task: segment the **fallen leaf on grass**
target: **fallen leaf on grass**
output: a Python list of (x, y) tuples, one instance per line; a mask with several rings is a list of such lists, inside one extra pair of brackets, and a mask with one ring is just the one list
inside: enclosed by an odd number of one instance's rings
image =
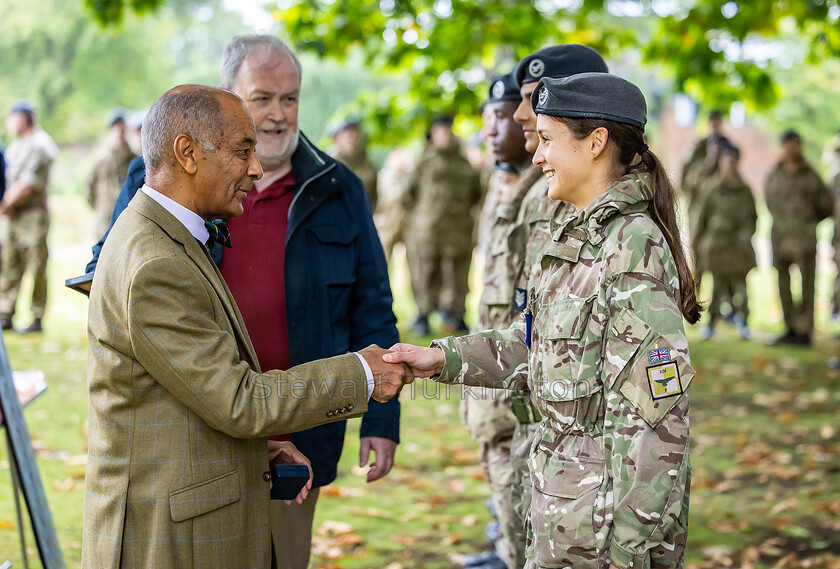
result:
[(322, 495), (336, 497), (359, 497), (364, 496), (364, 489), (360, 488), (349, 488), (332, 485), (330, 485), (321, 488), (320, 493)]
[(791, 498), (778, 503), (770, 510), (770, 515), (774, 516), (782, 512), (787, 509), (796, 508), (800, 505), (798, 500), (794, 498)]
[(58, 481), (54, 482), (52, 486), (54, 490), (61, 491), (68, 491), (73, 490), (76, 484), (71, 478), (67, 478), (62, 481)]
[(463, 517), (460, 522), (462, 526), (467, 527), (474, 527), (476, 524), (478, 519), (475, 514), (470, 514)]
[(403, 565), (397, 562), (393, 562), (386, 566), (385, 569), (403, 569)]
[(398, 534), (394, 534), (390, 536), (390, 540), (395, 543), (402, 545), (408, 546), (412, 546), (416, 545), (418, 541), (417, 537), (408, 535)]
[(0, 529), (5, 530), (10, 530), (15, 529), (16, 525), (11, 521), (7, 520), (0, 520)]
[(393, 520), (393, 514), (384, 510), (373, 508), (362, 508), (348, 507), (343, 510), (348, 514), (354, 516), (370, 518), (378, 518), (388, 520)]
[(723, 545), (717, 545), (708, 547), (702, 550), (703, 555), (708, 558), (715, 560), (730, 559), (733, 553), (733, 549), (731, 547)]
[(461, 542), (463, 538), (456, 533), (446, 535), (441, 541), (441, 545), (446, 546), (450, 546)]

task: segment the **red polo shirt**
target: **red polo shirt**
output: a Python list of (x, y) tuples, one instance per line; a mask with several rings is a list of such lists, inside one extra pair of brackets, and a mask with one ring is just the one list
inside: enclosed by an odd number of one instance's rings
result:
[[(262, 191), (252, 190), (243, 202), (244, 214), (228, 220), (232, 247), (224, 252), (221, 272), (240, 310), (262, 370), (286, 370), (291, 366), (287, 331), (284, 270), (285, 244), (289, 212), (294, 194), (294, 177), (290, 172)], [(291, 440), (285, 436), (271, 439)]]

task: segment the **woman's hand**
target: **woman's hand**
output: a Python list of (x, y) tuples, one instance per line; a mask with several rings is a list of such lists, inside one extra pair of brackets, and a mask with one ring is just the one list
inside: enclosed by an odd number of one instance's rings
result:
[[(313, 480), (313, 473), (310, 462), (307, 457), (300, 452), (292, 442), (288, 441), (280, 441), (268, 440), (269, 460), (269, 465), (280, 464), (302, 464), (306, 465), (309, 471), (309, 479), (295, 499), (296, 503), (301, 504), (308, 494), (311, 489)], [(291, 505), (291, 500), (286, 500), (286, 505)]]
[(381, 358), (388, 363), (404, 363), (411, 367), (414, 377), (419, 378), (432, 377), (441, 373), (444, 365), (444, 354), (442, 350), (438, 348), (428, 348), (406, 344), (398, 343), (390, 348), (391, 353), (386, 354)]

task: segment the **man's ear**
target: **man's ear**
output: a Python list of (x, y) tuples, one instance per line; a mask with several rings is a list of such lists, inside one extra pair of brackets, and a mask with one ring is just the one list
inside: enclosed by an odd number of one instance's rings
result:
[(184, 134), (180, 134), (175, 139), (173, 145), (174, 154), (176, 159), (187, 174), (195, 174), (197, 171), (197, 162), (201, 151), (197, 142), (188, 135)]
[(593, 159), (599, 158), (605, 151), (607, 147), (609, 136), (609, 131), (603, 127), (598, 127), (589, 135), (590, 149)]

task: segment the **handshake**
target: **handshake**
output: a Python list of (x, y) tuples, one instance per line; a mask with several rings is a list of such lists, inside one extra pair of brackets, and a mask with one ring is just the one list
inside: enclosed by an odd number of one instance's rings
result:
[(383, 403), (388, 401), (400, 392), (404, 385), (412, 383), (415, 378), (430, 377), (441, 373), (444, 362), (443, 351), (437, 348), (429, 348), (399, 343), (392, 346), (389, 351), (373, 344), (359, 351), (359, 355), (364, 358), (370, 368), (374, 378), (374, 389), (371, 395), (375, 400)]

